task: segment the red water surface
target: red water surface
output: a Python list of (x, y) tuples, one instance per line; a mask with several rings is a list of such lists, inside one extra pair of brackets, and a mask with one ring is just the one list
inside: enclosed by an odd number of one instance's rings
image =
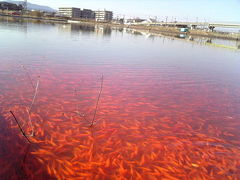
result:
[[(199, 45), (172, 38), (135, 35), (119, 30), (101, 27), (87, 27), (78, 25), (45, 23), (34, 23), (8, 19), (4, 23), (0, 21), (0, 148), (0, 179), (7, 180), (23, 179), (40, 180), (57, 179), (61, 180), (80, 179), (108, 179), (181, 180), (236, 180), (240, 179), (240, 71), (239, 52)], [(31, 84), (35, 85), (40, 75), (39, 89), (30, 116), (34, 130), (34, 137), (28, 137), (31, 143), (22, 135), (10, 111), (14, 113), (24, 131), (27, 135), (31, 133), (31, 125), (28, 115), (28, 111), (35, 91)], [(94, 124), (91, 126), (100, 87), (102, 74), (103, 78), (103, 87)]]
[[(0, 149), (1, 168), (0, 175), (1, 179), (148, 179), (152, 180), (156, 179), (219, 179), (240, 179), (240, 172), (239, 111), (237, 106), (240, 102), (232, 95), (240, 92), (238, 88), (232, 89), (197, 75), (185, 73), (174, 67), (166, 67), (161, 69), (149, 68), (141, 68), (125, 65), (102, 65), (100, 71), (98, 66), (73, 66), (50, 64), (44, 65), (26, 66), (35, 85), (39, 74), (41, 76), (39, 90), (31, 115), (36, 136), (28, 138), (33, 143), (29, 144), (21, 133), (9, 111), (13, 111), (26, 132), (30, 131), (27, 111), (34, 92), (25, 71), (17, 65), (2, 66), (1, 69), (11, 69), (12, 74), (0, 79), (2, 92), (0, 96), (1, 106), (0, 136), (1, 140)], [(101, 74), (104, 75), (103, 91), (100, 100), (94, 126), (90, 127), (101, 81)]]

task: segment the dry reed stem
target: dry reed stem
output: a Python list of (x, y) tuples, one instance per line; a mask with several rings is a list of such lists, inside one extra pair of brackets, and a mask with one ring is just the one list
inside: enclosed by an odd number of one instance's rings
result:
[(32, 108), (34, 104), (38, 91), (40, 81), (40, 77), (39, 75), (38, 79), (35, 89), (34, 95), (30, 106), (29, 109), (29, 113), (31, 113)]
[(25, 66), (21, 64), (21, 65), (25, 72), (30, 82), (33, 89), (35, 89), (32, 79), (28, 71)]
[[(79, 105), (77, 102), (76, 108), (76, 112), (73, 113), (75, 113), (81, 117), (86, 121), (87, 121), (86, 115), (84, 113), (80, 113), (79, 106)], [(78, 99), (77, 89), (75, 87), (74, 91), (74, 95), (76, 99), (77, 101)]]
[(40, 77), (39, 75), (38, 79), (35, 89), (34, 95), (30, 106), (28, 110), (27, 108), (28, 116), (28, 117), (32, 131), (33, 132), (29, 135), (27, 136), (34, 136), (34, 128), (32, 122), (31, 116), (31, 112), (37, 96), (39, 85), (40, 81)]
[[(90, 126), (91, 128), (94, 124), (97, 112), (100, 99), (102, 93), (103, 85), (103, 80), (104, 78), (102, 74), (101, 79), (101, 83), (100, 88), (97, 99), (96, 104), (95, 111), (94, 109), (93, 120), (92, 118)], [(73, 113), (75, 113), (84, 119), (84, 120), (89, 122), (86, 115), (84, 113), (80, 113), (79, 108), (79, 104), (77, 104), (76, 107), (76, 112)], [(77, 90), (75, 87), (74, 91), (74, 95), (78, 101), (78, 97)]]
[(90, 127), (92, 127), (94, 124), (97, 112), (100, 98), (102, 93), (103, 85), (103, 80), (104, 78), (102, 74), (101, 80), (101, 84), (99, 92), (97, 99), (96, 105), (93, 117), (93, 119), (92, 119)]
[(31, 113), (33, 106), (35, 102), (38, 91), (40, 80), (40, 76), (38, 76), (38, 80), (36, 86), (34, 86), (34, 84), (29, 72), (25, 66), (21, 64), (21, 66), (26, 74), (26, 76), (27, 76), (34, 91), (34, 94), (32, 99), (31, 104), (29, 107), (29, 109), (27, 109), (28, 117), (30, 124), (31, 130), (32, 128), (32, 133), (29, 135), (27, 136), (33, 136), (34, 134), (34, 130), (31, 117)]

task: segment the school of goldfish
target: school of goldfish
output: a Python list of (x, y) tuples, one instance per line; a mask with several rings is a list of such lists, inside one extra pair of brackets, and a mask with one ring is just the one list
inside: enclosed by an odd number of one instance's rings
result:
[[(23, 76), (16, 77), (18, 83), (5, 88), (0, 95), (1, 132), (0, 159), (1, 164), (0, 177), (11, 179), (57, 179), (61, 180), (76, 179), (113, 179), (176, 180), (180, 179), (193, 180), (240, 180), (240, 144), (239, 139), (240, 135), (237, 129), (240, 124), (238, 120), (239, 114), (232, 116), (225, 114), (220, 106), (210, 106), (200, 110), (196, 110), (198, 100), (202, 98), (203, 94), (185, 97), (181, 100), (175, 99), (174, 92), (169, 91), (172, 87), (168, 84), (162, 85), (161, 88), (151, 89), (155, 97), (145, 94), (150, 87), (135, 88), (133, 83), (140, 79), (130, 81), (132, 88), (128, 89), (120, 78), (106, 77), (102, 96), (100, 100), (95, 125), (90, 127), (95, 106), (98, 89), (99, 81), (85, 75), (79, 76), (86, 82), (80, 82), (75, 74), (71, 80), (60, 74), (51, 75), (51, 71), (46, 71), (41, 77), (40, 89), (31, 116), (34, 128), (34, 136), (29, 138), (33, 143), (29, 144), (21, 134), (18, 127), (8, 110), (13, 110), (26, 133), (30, 132), (30, 127), (27, 118), (27, 108), (31, 100), (32, 89), (27, 88)], [(226, 102), (229, 107), (232, 102)]]

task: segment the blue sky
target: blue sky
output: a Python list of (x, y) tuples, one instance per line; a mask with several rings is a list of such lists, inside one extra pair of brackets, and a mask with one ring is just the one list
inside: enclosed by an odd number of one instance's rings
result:
[(203, 20), (212, 21), (223, 21), (240, 22), (240, 0), (29, 0), (29, 2), (43, 5), (47, 5), (56, 9), (61, 6), (71, 6), (83, 8), (98, 9), (102, 9), (113, 10), (115, 15), (125, 15), (129, 17), (144, 17), (146, 18), (150, 16), (152, 17), (156, 16), (160, 19), (164, 19), (167, 15), (169, 20), (173, 19), (182, 20), (194, 21), (198, 18), (199, 21), (205, 21)]

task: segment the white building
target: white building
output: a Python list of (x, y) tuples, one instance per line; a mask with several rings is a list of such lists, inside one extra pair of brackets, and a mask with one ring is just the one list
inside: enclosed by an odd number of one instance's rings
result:
[(81, 16), (81, 12), (80, 8), (68, 7), (62, 7), (60, 8), (59, 9), (59, 15), (72, 18), (80, 18)]
[(108, 22), (112, 21), (113, 17), (113, 12), (111, 11), (102, 10), (104, 11), (97, 10), (99, 11), (95, 11), (95, 20), (97, 21), (104, 22)]

